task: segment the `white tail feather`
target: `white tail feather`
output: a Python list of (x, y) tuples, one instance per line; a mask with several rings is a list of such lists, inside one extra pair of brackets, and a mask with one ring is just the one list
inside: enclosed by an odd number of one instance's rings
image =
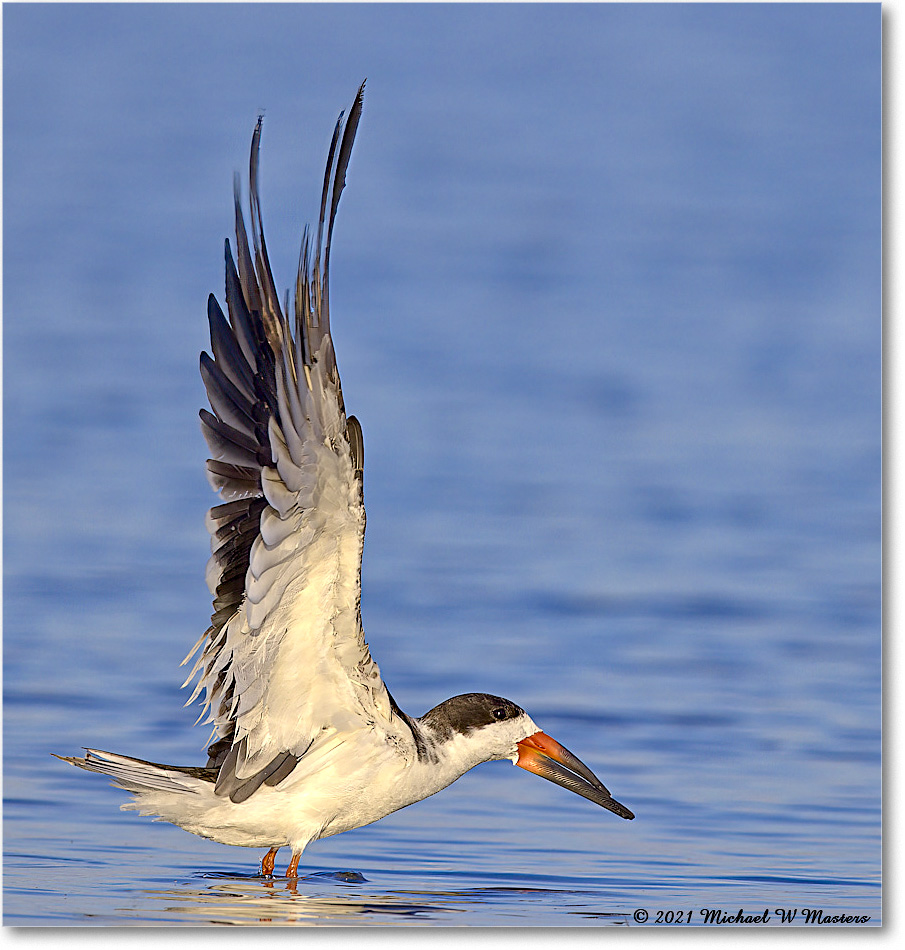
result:
[(121, 755), (87, 748), (85, 757), (60, 757), (78, 767), (110, 776), (116, 785), (128, 791), (136, 793), (156, 791), (189, 793), (198, 794), (203, 787), (204, 780), (174, 767), (168, 767)]

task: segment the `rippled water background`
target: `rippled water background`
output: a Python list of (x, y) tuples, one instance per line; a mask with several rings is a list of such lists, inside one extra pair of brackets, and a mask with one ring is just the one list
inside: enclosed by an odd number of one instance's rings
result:
[[(634, 912), (725, 910), (819, 909), (880, 919), (880, 575), (879, 6), (165, 7), (4, 7), (4, 912), (6, 924), (272, 923), (635, 926)], [(445, 792), (370, 827), (312, 845), (297, 886), (255, 878), (259, 852), (225, 847), (117, 810), (124, 794), (51, 758), (88, 744), (173, 763), (200, 762), (206, 736), (183, 705), (178, 663), (207, 621), (204, 448), (197, 424), (207, 291), (222, 292), (222, 239), (229, 233), (231, 173), (244, 165), (256, 112), (266, 108), (262, 177), (267, 236), (279, 285), (292, 281), (301, 224), (316, 213), (322, 164), (334, 118), (366, 74), (370, 87), (337, 231), (333, 277), (335, 335), (347, 404), (365, 427), (368, 520), (363, 615), (374, 655), (401, 706), (417, 715), (453, 693), (479, 689), (510, 696), (591, 766), (638, 817), (628, 823), (502, 762), (479, 767)]]

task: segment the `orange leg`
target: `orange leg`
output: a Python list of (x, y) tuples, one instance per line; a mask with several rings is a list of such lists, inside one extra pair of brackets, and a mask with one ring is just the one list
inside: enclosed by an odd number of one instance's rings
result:
[(274, 847), (263, 857), (261, 865), (261, 873), (265, 876), (272, 876), (275, 865), (276, 856), (279, 849)]
[(286, 871), (286, 878), (296, 878), (298, 875), (298, 866), (301, 855), (301, 852), (295, 852), (293, 855), (290, 863)]

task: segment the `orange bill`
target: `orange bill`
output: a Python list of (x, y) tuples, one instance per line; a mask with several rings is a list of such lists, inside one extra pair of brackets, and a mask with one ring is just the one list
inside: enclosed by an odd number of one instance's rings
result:
[(539, 732), (518, 742), (519, 755), (517, 765), (596, 803), (625, 819), (633, 819), (634, 815), (630, 810), (612, 798), (609, 791), (589, 768), (571, 752), (545, 733)]

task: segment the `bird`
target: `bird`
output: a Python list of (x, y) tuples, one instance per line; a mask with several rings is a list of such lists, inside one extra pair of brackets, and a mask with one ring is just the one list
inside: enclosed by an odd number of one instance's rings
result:
[(479, 763), (505, 759), (628, 820), (635, 817), (579, 758), (540, 729), (524, 709), (508, 699), (477, 692), (451, 697), (417, 718), (403, 712), (386, 686), (364, 636), (361, 611), (361, 569), (366, 520), (363, 491), (364, 450), (361, 425), (345, 409), (330, 325), (329, 273), (334, 224), (363, 107), (363, 82), (347, 115), (339, 114), (329, 147), (316, 234), (304, 228), (291, 316), (288, 291), (280, 305), (266, 247), (257, 183), (263, 117), (259, 116), (252, 137), (249, 165), (250, 243), (245, 225), (239, 176), (234, 181), (236, 255), (225, 240), (225, 297), (228, 317), (212, 293), (208, 300), (211, 352), (200, 355), (200, 370), (211, 409), (200, 409), (201, 427), (210, 451), (206, 475), (221, 499), (207, 514), (212, 549), (205, 576), (214, 599), (211, 622), (183, 663), (198, 655), (183, 687), (198, 679), (186, 706), (204, 694), (200, 717), (213, 726), (205, 766), (172, 766), (86, 747), (84, 756), (57, 756), (77, 767), (104, 774), (133, 798), (121, 806), (227, 845), (265, 849), (260, 874), (272, 878), (279, 849), (292, 849), (285, 877), (296, 878), (303, 849), (313, 841), (361, 827), (441, 791)]

